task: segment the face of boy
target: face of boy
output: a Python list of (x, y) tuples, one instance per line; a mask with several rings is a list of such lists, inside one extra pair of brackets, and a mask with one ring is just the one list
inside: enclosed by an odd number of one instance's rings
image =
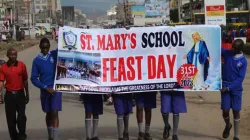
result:
[(235, 40), (232, 46), (233, 53), (236, 54), (240, 54), (241, 53), (244, 46), (244, 42), (242, 40), (236, 39), (238, 40)]

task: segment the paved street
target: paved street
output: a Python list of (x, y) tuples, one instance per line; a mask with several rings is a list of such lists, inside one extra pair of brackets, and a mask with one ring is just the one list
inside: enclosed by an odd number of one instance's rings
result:
[[(181, 115), (180, 120), (180, 131), (179, 129), (180, 140), (222, 140), (221, 135), (224, 128), (224, 123), (221, 116), (220, 105), (220, 94), (216, 92), (204, 92), (200, 93), (187, 93), (188, 113)], [(61, 132), (60, 134), (61, 140), (85, 140), (84, 115), (84, 107), (78, 100), (78, 95), (64, 94), (63, 101), (63, 112), (60, 113), (60, 126)], [(39, 98), (40, 96), (39, 90), (33, 86), (30, 81), (29, 85), (30, 89), (30, 102), (27, 106), (27, 118), (28, 116), (27, 128), (28, 140), (47, 140), (47, 131), (45, 123), (45, 114), (42, 112)], [(99, 135), (101, 140), (110, 140), (117, 139), (116, 118), (113, 106), (109, 107), (105, 106), (104, 111), (104, 115), (100, 117), (100, 122)], [(250, 76), (248, 75), (245, 84), (245, 91), (243, 105), (241, 129), (241, 140), (249, 140), (250, 134), (250, 96), (249, 92)], [(160, 105), (158, 102), (158, 108), (153, 111), (153, 116), (152, 120), (151, 133), (154, 137), (155, 140), (160, 140), (162, 136), (163, 124), (160, 112)], [(39, 50), (38, 46), (34, 46), (19, 53), (19, 60), (25, 62), (30, 75), (31, 66), (33, 58), (35, 57)], [(9, 138), (4, 110), (4, 105), (0, 105), (0, 140), (8, 140)], [(130, 116), (130, 128), (129, 128), (131, 139), (135, 140), (138, 132), (135, 113)], [(53, 49), (56, 48), (56, 42), (52, 42)], [(172, 116), (170, 119), (172, 125)], [(232, 136), (228, 139), (232, 140)]]

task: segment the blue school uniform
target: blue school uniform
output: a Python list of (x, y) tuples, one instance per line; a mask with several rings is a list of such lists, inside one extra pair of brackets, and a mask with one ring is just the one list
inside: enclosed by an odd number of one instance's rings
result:
[(129, 114), (133, 112), (133, 94), (131, 93), (127, 93), (129, 94), (114, 94), (112, 95), (114, 104), (115, 111), (117, 115), (120, 115)]
[(142, 93), (137, 93), (135, 94), (136, 106), (143, 107), (146, 109), (151, 109), (156, 108), (156, 94), (158, 93), (154, 92), (144, 92)]
[(86, 113), (90, 113), (100, 115), (104, 114), (103, 113), (103, 95), (99, 94), (83, 94), (82, 96), (84, 104), (85, 110)]
[(222, 56), (224, 57), (224, 61), (222, 77), (223, 83), (222, 81), (222, 86), (227, 88), (229, 90), (226, 92), (221, 93), (221, 101), (222, 99), (221, 105), (221, 109), (224, 110), (228, 110), (232, 108), (232, 109), (236, 111), (240, 111), (242, 106), (242, 94), (243, 88), (242, 84), (244, 80), (247, 69), (247, 61), (243, 54), (240, 54), (234, 55), (232, 51), (222, 49)]
[(186, 113), (187, 111), (186, 103), (185, 98), (184, 92), (182, 91), (161, 91), (161, 113), (165, 114), (168, 113), (178, 114), (181, 113)]
[(44, 112), (57, 111), (61, 111), (62, 109), (62, 93), (58, 92), (52, 95), (46, 91), (46, 88), (53, 88), (55, 76), (56, 66), (57, 50), (51, 52), (45, 56), (42, 54), (37, 55), (35, 59), (33, 60), (31, 77), (31, 81), (36, 87), (40, 88), (40, 96), (42, 108)]

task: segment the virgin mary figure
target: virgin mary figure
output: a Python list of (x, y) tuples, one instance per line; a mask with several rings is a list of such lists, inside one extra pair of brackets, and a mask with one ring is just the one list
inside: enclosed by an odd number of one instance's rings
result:
[(202, 40), (198, 32), (196, 32), (192, 35), (193, 41), (194, 39), (194, 44), (192, 48), (184, 58), (185, 59), (187, 59), (187, 63), (189, 64), (193, 64), (197, 69), (198, 71), (193, 81), (193, 90), (200, 90), (209, 88), (209, 84), (208, 86), (205, 82), (207, 78), (208, 74), (209, 64), (210, 59), (209, 52), (207, 48), (207, 46), (204, 40)]

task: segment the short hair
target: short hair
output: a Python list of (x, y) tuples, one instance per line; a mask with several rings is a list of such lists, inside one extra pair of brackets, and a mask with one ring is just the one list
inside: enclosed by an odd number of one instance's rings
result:
[(40, 42), (39, 46), (42, 47), (40, 46), (46, 43), (48, 43), (50, 47), (50, 41), (45, 37), (41, 39)]
[(17, 51), (14, 47), (10, 47), (7, 51), (7, 55), (6, 53), (7, 57), (12, 51)]
[(244, 41), (241, 39), (236, 39), (233, 43), (233, 48), (238, 48), (243, 49), (244, 45)]

